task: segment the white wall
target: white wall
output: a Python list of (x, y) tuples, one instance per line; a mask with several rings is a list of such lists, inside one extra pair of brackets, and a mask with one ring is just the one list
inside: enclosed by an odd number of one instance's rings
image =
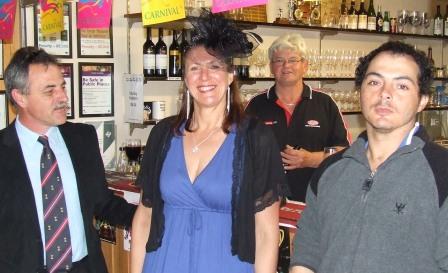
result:
[[(121, 74), (128, 72), (128, 65), (127, 20), (123, 16), (127, 11), (127, 1), (114, 1), (113, 6), (114, 44), (115, 78), (115, 118), (117, 126), (117, 134), (118, 144), (130, 137), (129, 130), (129, 124), (124, 123), (124, 101)], [(328, 35), (323, 38), (323, 42), (319, 41), (320, 37), (318, 32), (301, 30), (281, 29), (269, 27), (261, 27), (253, 31), (263, 36), (264, 42), (262, 46), (267, 48), (272, 41), (281, 34), (292, 31), (297, 31), (305, 37), (309, 48), (317, 47), (328, 48), (336, 47), (355, 48), (361, 48), (367, 51), (373, 49), (381, 43), (387, 41), (388, 37), (375, 35), (371, 36), (351, 34)], [(177, 99), (181, 82), (159, 81), (161, 82), (150, 82), (144, 86), (144, 98), (163, 100), (167, 101), (167, 110), (169, 114), (175, 114), (177, 110)], [(381, 5), (383, 11), (388, 10), (394, 15), (401, 9), (435, 12), (433, 7), (437, 4), (441, 4), (443, 15), (448, 0), (424, 0), (420, 1), (410, 0), (375, 0), (375, 7)], [(133, 24), (130, 31), (131, 35), (130, 45), (131, 63), (131, 73), (142, 73), (142, 47), (145, 37), (145, 33), (140, 22)], [(430, 44), (433, 48), (434, 59), (437, 65), (447, 62), (448, 56), (442, 56), (442, 43), (436, 40), (424, 39), (406, 39), (406, 41), (416, 45), (419, 49), (426, 50)], [(357, 136), (365, 127), (362, 117), (358, 115), (350, 115), (345, 117), (353, 137)], [(132, 137), (142, 138), (143, 143), (147, 139), (151, 126), (139, 129), (135, 129)], [(140, 12), (140, 0), (130, 0), (130, 12)], [(252, 86), (243, 86), (243, 88), (253, 88), (262, 89), (267, 88), (273, 83), (267, 82), (260, 82)], [(287, 3), (287, 0), (274, 0), (280, 5)], [(171, 43), (170, 37), (166, 37), (165, 42), (168, 47)], [(153, 41), (157, 40), (157, 32), (153, 29)], [(319, 86), (318, 82), (309, 82), (314, 86)], [(346, 85), (351, 83), (341, 83)]]

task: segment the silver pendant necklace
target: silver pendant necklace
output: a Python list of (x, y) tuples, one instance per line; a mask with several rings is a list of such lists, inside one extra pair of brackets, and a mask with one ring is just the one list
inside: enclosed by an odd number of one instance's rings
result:
[(199, 146), (206, 142), (214, 133), (218, 131), (218, 129), (221, 129), (219, 128), (215, 128), (214, 130), (210, 131), (210, 133), (201, 141), (197, 144), (192, 147), (192, 152), (195, 153), (199, 152), (200, 151)]

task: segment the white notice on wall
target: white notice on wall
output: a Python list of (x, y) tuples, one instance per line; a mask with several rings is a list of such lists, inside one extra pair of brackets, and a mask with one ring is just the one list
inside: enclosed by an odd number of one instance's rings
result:
[(143, 122), (143, 74), (124, 74), (124, 84), (125, 106), (125, 122), (138, 123), (142, 124)]
[(99, 146), (103, 161), (105, 169), (111, 170), (115, 168), (116, 152), (115, 123), (113, 120), (108, 121), (91, 121), (85, 122), (94, 126), (96, 130), (98, 138)]

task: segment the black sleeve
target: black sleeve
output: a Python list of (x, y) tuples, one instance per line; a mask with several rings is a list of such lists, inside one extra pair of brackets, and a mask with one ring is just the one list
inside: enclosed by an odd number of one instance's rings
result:
[(276, 201), (279, 200), (279, 197), (287, 195), (289, 193), (285, 174), (280, 155), (280, 150), (271, 129), (259, 122), (256, 122), (255, 128), (249, 138), (249, 150), (253, 164), (253, 184), (255, 207), (255, 211), (260, 211), (269, 206)]
[(166, 136), (169, 132), (170, 128), (170, 122), (171, 118), (167, 118), (158, 123), (151, 131), (146, 144), (140, 170), (135, 183), (140, 187), (142, 192), (141, 203), (147, 207), (152, 207), (153, 205), (155, 190), (158, 190), (158, 185), (156, 185), (159, 175), (155, 173), (163, 162), (163, 156), (161, 153), (165, 140)]
[(342, 146), (346, 147), (349, 146), (350, 142), (349, 141), (350, 139), (347, 126), (343, 119), (343, 116), (335, 102), (330, 98), (330, 112), (329, 114), (331, 118), (333, 127), (332, 128), (332, 132), (330, 136), (329, 146)]
[(105, 176), (105, 171), (98, 144), (98, 140), (95, 128), (89, 124), (86, 131), (85, 144), (86, 146), (82, 148), (90, 152), (85, 160), (89, 160), (88, 165), (92, 166), (91, 169), (92, 173), (90, 175), (94, 179), (91, 184), (92, 194), (95, 201), (94, 213), (97, 218), (105, 220), (115, 226), (130, 227), (134, 213), (136, 209), (136, 206), (128, 203), (122, 198), (114, 195), (113, 191), (108, 188)]

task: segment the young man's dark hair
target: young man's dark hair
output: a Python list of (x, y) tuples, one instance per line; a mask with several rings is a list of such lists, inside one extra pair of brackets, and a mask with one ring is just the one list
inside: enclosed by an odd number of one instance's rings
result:
[(414, 49), (414, 47), (408, 44), (402, 42), (396, 41), (391, 41), (383, 44), (379, 47), (371, 52), (367, 55), (359, 59), (359, 64), (356, 69), (355, 78), (355, 85), (358, 90), (361, 86), (366, 74), (366, 72), (372, 60), (381, 53), (385, 52), (389, 52), (393, 55), (404, 55), (408, 56), (414, 60), (417, 65), (419, 69), (418, 79), (418, 83), (420, 95), (428, 95), (430, 92), (430, 87), (432, 83), (433, 77), (432, 72), (433, 68), (431, 63), (424, 52), (419, 50)]

